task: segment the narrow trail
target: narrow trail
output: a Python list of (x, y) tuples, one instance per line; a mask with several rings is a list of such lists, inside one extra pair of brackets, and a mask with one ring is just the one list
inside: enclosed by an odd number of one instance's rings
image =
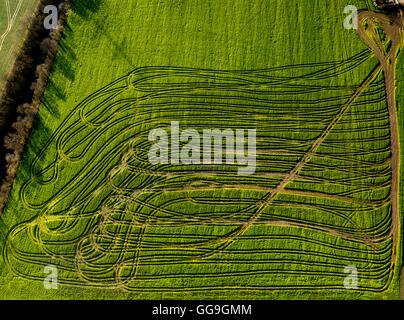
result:
[(14, 25), (16, 19), (24, 1), (25, 0), (19, 0), (15, 9), (13, 13), (11, 14), (10, 4), (9, 1), (11, 0), (5, 0), (7, 15), (8, 24), (6, 29), (3, 34), (0, 35), (0, 51), (2, 50), (4, 42), (7, 36), (10, 32), (12, 28)]
[[(399, 150), (399, 135), (398, 130), (396, 102), (395, 73), (398, 53), (402, 46), (403, 26), (403, 11), (399, 11), (397, 17), (393, 17), (383, 14), (370, 11), (363, 11), (358, 14), (358, 27), (357, 32), (363, 40), (372, 50), (379, 61), (384, 73), (388, 108), (391, 139), (391, 168), (392, 172), (391, 185), (392, 224), (389, 236), (392, 236), (392, 244), (393, 250), (391, 258), (391, 270), (394, 270), (398, 248), (400, 224), (399, 207), (399, 159), (400, 155)], [(385, 49), (375, 31), (375, 27), (381, 27), (386, 35), (391, 40), (391, 47), (387, 50)]]
[[(392, 247), (391, 264), (390, 269), (394, 270), (398, 247), (399, 227), (400, 223), (399, 219), (398, 204), (399, 150), (399, 143), (395, 96), (395, 79), (396, 59), (402, 44), (403, 18), (403, 11), (399, 12), (398, 16), (394, 19), (387, 15), (373, 12), (374, 11), (363, 11), (358, 14), (358, 27), (357, 31), (360, 36), (372, 50), (379, 61), (380, 65), (376, 67), (336, 115), (318, 138), (314, 141), (309, 150), (296, 165), (292, 171), (284, 177), (275, 189), (270, 191), (264, 199), (257, 207), (256, 211), (247, 222), (244, 222), (220, 247), (206, 255), (205, 258), (217, 253), (227, 248), (252, 225), (256, 223), (264, 209), (271, 204), (277, 195), (284, 191), (286, 185), (296, 177), (300, 171), (310, 160), (325, 139), (327, 135), (335, 126), (349, 108), (355, 101), (367, 88), (382, 70), (385, 77), (385, 83), (389, 114), (389, 118), (391, 137), (391, 166), (392, 170), (391, 191), (392, 219), (392, 227), (387, 237), (392, 237)], [(391, 44), (390, 50), (386, 51), (375, 32), (374, 26), (381, 26), (386, 35), (390, 38)], [(375, 242), (365, 234), (361, 233), (365, 243), (376, 250)], [(289, 222), (275, 221), (270, 223), (282, 226), (291, 226)]]

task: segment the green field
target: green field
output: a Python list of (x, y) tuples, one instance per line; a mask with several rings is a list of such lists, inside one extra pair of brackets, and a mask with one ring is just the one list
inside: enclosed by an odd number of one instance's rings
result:
[(23, 38), (27, 26), (28, 18), (32, 13), (38, 1), (36, 0), (1, 0), (0, 3), (0, 90), (2, 86), (2, 80), (9, 72), (14, 60), (15, 54)]
[[(401, 267), (401, 250), (395, 255), (390, 230), (393, 224), (391, 200), (390, 130), (384, 79), (377, 59), (355, 31), (344, 29), (344, 6), (355, 5), (361, 9), (372, 8), (366, 0), (290, 0), (286, 6), (284, 0), (175, 0), (74, 1), (48, 86), (9, 199), (0, 221), (1, 250), (0, 267), (0, 298), (114, 298), (121, 299), (210, 298), (225, 299), (350, 299), (399, 298), (399, 271)], [(148, 159), (150, 130), (160, 128), (169, 131), (172, 121), (178, 121), (182, 129), (256, 129), (257, 157), (255, 174), (237, 175), (238, 164), (151, 164)], [(44, 268), (54, 264), (58, 270), (58, 290), (44, 290)], [(403, 60), (401, 55), (397, 72), (399, 123), (403, 124)], [(347, 290), (344, 286), (346, 266), (355, 266), (358, 272), (358, 288)], [(400, 224), (398, 242), (403, 242)]]

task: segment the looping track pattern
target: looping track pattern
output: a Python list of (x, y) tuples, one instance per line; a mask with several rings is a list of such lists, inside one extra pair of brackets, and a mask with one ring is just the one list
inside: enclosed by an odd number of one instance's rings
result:
[[(119, 288), (129, 291), (153, 291), (256, 290), (343, 290), (344, 266), (354, 264), (361, 275), (359, 291), (381, 292), (388, 287), (392, 278), (391, 259), (392, 250), (390, 184), (391, 178), (389, 117), (381, 68), (377, 67), (363, 83), (350, 86), (337, 84), (340, 77), (369, 61), (372, 54), (367, 50), (343, 61), (246, 71), (229, 71), (168, 67), (142, 67), (114, 81), (86, 98), (70, 113), (37, 155), (30, 167), (30, 176), (19, 192), (25, 207), (36, 212), (35, 217), (15, 226), (8, 234), (4, 250), (5, 261), (16, 274), (27, 279), (43, 280), (43, 264), (56, 264), (59, 269), (59, 283), (80, 286)], [(151, 165), (147, 158), (149, 130), (161, 127), (169, 131), (171, 121), (179, 121), (182, 128), (232, 128), (257, 128), (257, 170), (254, 176), (237, 176), (237, 165)], [(42, 196), (34, 199), (31, 192), (39, 188)]]

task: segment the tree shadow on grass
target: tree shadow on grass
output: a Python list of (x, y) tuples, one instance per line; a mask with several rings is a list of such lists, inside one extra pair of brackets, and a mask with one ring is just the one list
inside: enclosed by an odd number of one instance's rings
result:
[(61, 41), (59, 46), (58, 53), (55, 63), (54, 67), (54, 71), (59, 70), (60, 70), (61, 74), (65, 77), (72, 82), (75, 80), (75, 75), (74, 68), (75, 62), (77, 59), (76, 55), (69, 45), (67, 45), (65, 41)]
[[(50, 114), (54, 115), (59, 118), (60, 117), (60, 113), (58, 109), (58, 103), (52, 99), (51, 99), (46, 96), (45, 95), (42, 99), (41, 103), (41, 107), (44, 107)], [(57, 97), (57, 100), (66, 100), (66, 97), (64, 93), (52, 83), (49, 83), (48, 88), (53, 91), (55, 96)]]
[(30, 177), (30, 167), (33, 160), (38, 153), (39, 153), (53, 133), (53, 130), (47, 125), (48, 117), (44, 116), (40, 111), (35, 118), (31, 134), (27, 142), (26, 147), (24, 152), (24, 156), (21, 160), (21, 164), (19, 168), (19, 174), (22, 176), (24, 181)]
[(71, 10), (78, 15), (83, 18), (87, 18), (92, 14), (90, 13), (94, 13), (98, 11), (103, 1), (104, 0), (86, 0), (84, 1), (73, 1), (73, 4)]
[[(77, 57), (74, 51), (68, 43), (64, 39), (67, 35), (67, 33), (72, 32), (70, 28), (70, 31), (65, 32), (64, 37), (60, 42), (57, 55), (52, 70), (50, 78), (48, 80), (46, 92), (42, 99), (42, 106), (46, 108), (48, 112), (55, 115), (59, 118), (60, 112), (58, 111), (58, 107), (61, 101), (66, 101), (66, 88), (61, 87), (61, 83), (74, 82), (75, 78), (75, 68)], [(68, 80), (66, 81), (55, 81), (52, 75), (59, 74)], [(53, 94), (48, 94), (50, 92)]]
[[(8, 232), (9, 228), (4, 222), (1, 216), (0, 217), (0, 252), (3, 252), (3, 248), (6, 240), (7, 234), (7, 230)], [(0, 274), (2, 274), (2, 270), (0, 270)]]

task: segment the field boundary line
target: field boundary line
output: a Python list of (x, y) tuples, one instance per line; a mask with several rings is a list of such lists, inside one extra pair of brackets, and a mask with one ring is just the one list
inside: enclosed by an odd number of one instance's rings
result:
[(10, 7), (9, 0), (5, 0), (7, 13), (8, 25), (5, 32), (0, 36), (0, 51), (2, 50), (4, 42), (7, 36), (10, 32), (12, 28), (13, 27), (17, 16), (19, 12), (24, 1), (25, 0), (19, 0), (19, 1), (15, 10), (12, 16), (11, 15), (11, 11)]

